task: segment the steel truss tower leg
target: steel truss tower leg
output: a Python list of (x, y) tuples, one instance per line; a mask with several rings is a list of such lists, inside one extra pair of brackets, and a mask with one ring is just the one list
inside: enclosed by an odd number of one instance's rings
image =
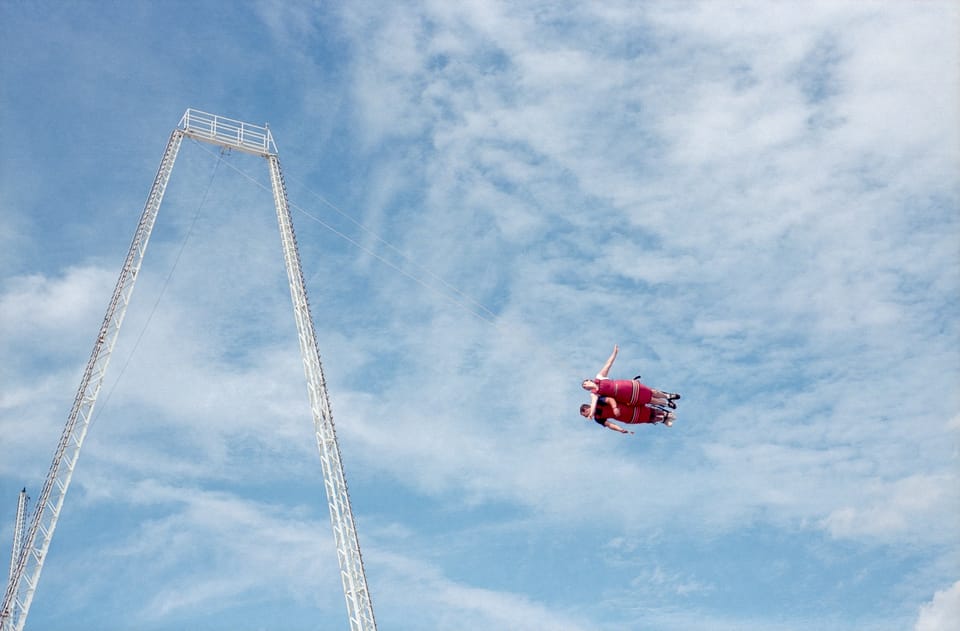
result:
[(312, 319), (284, 182), (278, 156), (267, 156), (286, 267), (311, 407), (314, 420), (316, 438), (320, 456), (351, 631), (375, 631), (376, 627), (370, 595), (367, 586), (360, 549), (349, 497)]
[(125, 315), (147, 246), (184, 134), (177, 128), (171, 135), (101, 327), (39, 498), (0, 608), (0, 631), (22, 631), (43, 565), (92, 415), (99, 391)]
[(9, 579), (14, 577), (22, 548), (25, 534), (27, 504), (29, 499), (25, 487), (20, 493), (18, 499), (18, 504), (15, 523), (13, 541)]

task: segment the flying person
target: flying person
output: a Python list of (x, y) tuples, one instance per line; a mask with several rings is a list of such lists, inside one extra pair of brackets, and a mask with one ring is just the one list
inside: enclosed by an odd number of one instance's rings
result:
[(587, 379), (582, 382), (582, 388), (591, 393), (591, 399), (588, 418), (595, 416), (598, 401), (601, 396), (612, 398), (618, 403), (633, 406), (642, 406), (647, 404), (675, 409), (676, 405), (675, 401), (681, 398), (678, 393), (670, 393), (648, 387), (639, 381), (639, 376), (632, 380), (614, 380), (608, 378), (609, 371), (618, 354), (619, 346), (615, 345), (612, 353), (594, 379)]
[[(672, 426), (675, 416), (671, 411), (646, 405), (640, 406), (632, 406), (619, 404), (614, 400), (608, 397), (600, 397), (597, 404), (596, 411), (592, 417), (597, 424), (622, 433), (629, 432), (610, 420), (612, 419), (628, 424), (651, 424), (662, 423), (668, 427)], [(589, 404), (582, 404), (580, 408), (580, 414), (587, 418), (591, 418)]]

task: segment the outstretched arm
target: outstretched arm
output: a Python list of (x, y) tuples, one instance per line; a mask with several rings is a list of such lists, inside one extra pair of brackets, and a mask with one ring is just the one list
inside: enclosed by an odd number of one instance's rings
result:
[(613, 364), (617, 356), (618, 352), (618, 347), (619, 346), (615, 345), (612, 352), (610, 356), (597, 375), (597, 378), (607, 378), (609, 371)]
[(618, 432), (624, 434), (633, 434), (634, 432), (626, 429), (616, 424), (609, 421), (605, 421), (604, 426), (610, 429)]

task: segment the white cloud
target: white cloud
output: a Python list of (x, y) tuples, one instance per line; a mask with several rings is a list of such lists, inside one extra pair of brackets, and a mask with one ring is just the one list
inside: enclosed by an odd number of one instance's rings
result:
[(422, 560), (378, 549), (376, 563), (385, 573), (383, 587), (376, 597), (379, 602), (385, 602), (400, 612), (405, 624), (411, 629), (435, 629), (439, 628), (529, 630), (550, 628), (565, 631), (583, 631), (600, 628), (576, 615), (514, 593), (477, 587), (448, 577), (437, 567)]
[(703, 583), (695, 579), (678, 574), (657, 565), (640, 574), (631, 581), (631, 587), (638, 590), (650, 590), (658, 594), (673, 592), (680, 596), (715, 591), (715, 586)]
[(960, 580), (948, 588), (943, 590), (937, 591), (932, 600), (922, 606), (918, 618), (914, 627), (914, 631), (950, 631), (960, 626)]
[[(59, 277), (51, 278), (38, 274), (8, 278), (0, 302), (0, 322), (6, 343), (29, 341), (33, 345), (39, 344), (53, 346), (60, 344), (70, 334), (104, 311), (112, 289), (116, 281), (116, 275), (98, 267), (70, 267)], [(95, 330), (88, 332), (93, 339)]]
[[(915, 475), (886, 484), (875, 483), (866, 489), (864, 495), (871, 498), (865, 506), (855, 507), (848, 506), (834, 510), (821, 523), (835, 537), (879, 536), (885, 538), (910, 533), (917, 538), (949, 539), (959, 522), (960, 496), (957, 492), (958, 480), (955, 474), (934, 475)], [(940, 513), (945, 515), (948, 523), (941, 523)]]
[(957, 414), (947, 422), (947, 428), (953, 430), (960, 430), (960, 413)]
[[(258, 4), (275, 47), (290, 49), (263, 82), (302, 105), (329, 89), (322, 112), (258, 101), (299, 131), (322, 127), (336, 142), (311, 148), (314, 131), (278, 143), (308, 152), (285, 154), (285, 166), (317, 160), (307, 187), (343, 186), (355, 216), (413, 260), (496, 312), (492, 326), (295, 215), (348, 477), (387, 527), (376, 534), (366, 558), (399, 580), (385, 601), (405, 612), (413, 600), (436, 605), (438, 621), (467, 620), (472, 628), (599, 628), (608, 619), (580, 601), (561, 613), (531, 585), (504, 586), (478, 568), (458, 567), (449, 550), (432, 547), (430, 562), (395, 550), (425, 546), (424, 524), (449, 509), (474, 510), (480, 527), (501, 525), (500, 509), (572, 538), (599, 519), (621, 541), (669, 524), (677, 542), (711, 540), (752, 527), (772, 529), (792, 542), (832, 537), (869, 549), (908, 544), (924, 554), (957, 541), (948, 525), (957, 514), (955, 350), (957, 267), (955, 201), (955, 132), (953, 12), (938, 24), (939, 12), (855, 3), (726, 7), (721, 4), (568, 6), (434, 3), (352, 3), (333, 16), (306, 5)], [(269, 197), (219, 173), (212, 193), (229, 212), (205, 214), (155, 315), (151, 304), (177, 248), (192, 207), (183, 176), (199, 162), (181, 162), (170, 189), (159, 229), (111, 371), (112, 398), (91, 433), (76, 481), (75, 508), (129, 502), (167, 512), (136, 531), (152, 548), (126, 550), (147, 559), (170, 540), (172, 557), (183, 560), (210, 538), (224, 558), (257, 544), (245, 532), (300, 531), (295, 501), (260, 502), (195, 489), (231, 484), (238, 471), (262, 481), (299, 480), (317, 461)], [(1, 301), (4, 346), (33, 361), (22, 336), (57, 354), (75, 356), (51, 335), (97, 322), (116, 274), (76, 267), (60, 275), (8, 278)], [(624, 349), (616, 369), (685, 393), (676, 427), (645, 427), (628, 439), (588, 424), (576, 414), (579, 379), (594, 372), (614, 341)], [(17, 451), (1, 468), (19, 486), (25, 462), (45, 459), (61, 423), (48, 394), (75, 386), (59, 361), (52, 377), (19, 374), (0, 391), (1, 433)], [(292, 562), (274, 570), (255, 552), (251, 561), (217, 568), (158, 591), (154, 608), (172, 616), (220, 599), (233, 602), (286, 574), (315, 571)], [(661, 562), (618, 578), (654, 581), (666, 597), (703, 602), (716, 586), (695, 569)], [(771, 628), (758, 614), (701, 615), (695, 610), (672, 627)], [(395, 508), (378, 483), (412, 494), (417, 504)], [(313, 42), (323, 41), (346, 59), (314, 59)], [(210, 505), (239, 525), (211, 524), (201, 513)], [(121, 379), (119, 373), (147, 319), (151, 321)], [(485, 538), (476, 557), (503, 563)], [(318, 156), (340, 148), (345, 164), (329, 165)], [(182, 503), (156, 490), (189, 489)], [(249, 82), (268, 56), (258, 48)], [(176, 199), (188, 215), (167, 216)], [(539, 532), (530, 547), (552, 545)], [(356, 239), (379, 250), (368, 233)]]
[[(329, 523), (323, 511), (312, 517), (315, 508), (239, 497), (229, 492), (205, 490), (181, 484), (171, 485), (149, 480), (132, 486), (114, 485), (119, 492), (110, 501), (128, 504), (128, 516), (137, 516), (136, 526), (105, 546), (99, 537), (92, 537), (87, 547), (61, 561), (62, 576), (86, 575), (87, 579), (68, 593), (70, 604), (82, 610), (92, 590), (107, 587), (110, 595), (102, 600), (101, 609), (133, 615), (141, 626), (161, 625), (163, 620), (213, 620), (254, 603), (286, 598), (332, 616), (341, 616), (342, 601), (337, 594), (340, 589), (335, 552), (329, 544)], [(101, 502), (91, 511), (74, 497), (72, 511), (98, 520), (111, 502)], [(47, 595), (59, 583), (55, 574), (48, 583)], [(116, 572), (102, 572), (107, 563), (117, 568)], [(130, 583), (121, 593), (116, 586), (126, 580)], [(111, 525), (104, 525), (104, 531), (113, 532)], [(190, 580), (180, 580), (186, 572)]]

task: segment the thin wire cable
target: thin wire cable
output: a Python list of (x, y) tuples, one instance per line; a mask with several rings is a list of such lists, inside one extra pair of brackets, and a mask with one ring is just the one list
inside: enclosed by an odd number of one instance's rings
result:
[[(465, 310), (480, 319), (492, 325), (496, 326), (496, 321), (477, 311), (462, 302), (404, 270), (331, 226), (293, 202), (289, 202), (291, 206), (307, 217), (325, 227), (361, 250), (426, 288), (439, 294), (451, 303)], [(495, 317), (491, 311), (481, 305), (485, 311)], [(462, 291), (457, 293), (462, 295)]]
[(462, 297), (479, 308), (490, 316), (496, 318), (496, 314), (485, 306), (429, 270), (410, 258), (399, 249), (356, 220), (320, 194), (314, 191), (300, 178), (292, 176), (288, 179), (297, 180), (305, 190), (339, 214), (397, 254), (406, 261), (419, 269), (451, 291)]
[[(474, 309), (447, 293), (403, 269), (332, 226), (291, 200), (287, 200), (290, 206), (363, 252), (393, 269), (425, 288), (438, 294), (452, 304), (466, 311), (475, 317), (494, 327), (498, 326), (497, 315), (481, 303), (473, 299), (426, 268), (412, 260), (396, 247), (351, 217), (335, 205), (305, 185), (300, 178), (292, 178), (299, 181), (305, 189), (329, 207), (397, 254), (403, 259), (437, 281), (451, 292), (464, 298), (481, 309), (485, 314)], [(232, 163), (228, 160), (223, 160), (224, 151), (220, 150), (217, 165), (221, 162), (265, 191), (272, 194), (272, 189)], [(561, 356), (548, 349), (556, 358), (554, 365), (562, 365), (572, 369), (567, 356)], [(190, 138), (200, 149), (212, 155), (215, 154), (204, 143)]]
[(134, 344), (110, 389), (107, 393), (101, 405), (91, 421), (91, 423), (97, 419), (106, 407), (112, 395), (133, 358), (147, 330), (170, 283), (188, 242), (193, 233), (214, 181), (218, 169), (223, 160), (225, 149), (220, 152), (209, 180), (186, 233), (181, 243), (172, 265), (161, 287), (160, 291), (146, 320)]
[[(369, 255), (402, 274), (425, 288), (438, 294), (451, 303), (466, 311), (475, 317), (494, 327), (498, 326), (497, 315), (481, 304), (472, 299), (468, 300), (478, 305), (494, 318), (488, 317), (464, 304), (435, 286), (429, 285), (420, 278), (409, 273), (325, 222), (294, 202), (288, 200), (290, 206), (363, 252)], [(322, 201), (355, 224), (398, 253), (403, 259), (410, 260), (402, 252), (325, 200), (321, 196), (317, 195)], [(549, 352), (554, 358), (553, 365), (567, 367), (572, 374), (581, 373), (582, 369), (573, 369), (566, 355), (561, 355), (550, 349), (541, 349), (541, 352)], [(225, 165), (252, 182), (261, 189), (272, 193), (272, 189), (258, 180), (229, 161), (225, 161)], [(442, 284), (458, 294), (466, 295), (425, 268), (411, 261), (413, 265), (425, 271), (430, 276), (438, 279)], [(212, 154), (211, 150), (199, 141), (191, 139), (202, 150)]]
[[(399, 267), (393, 263), (322, 220), (296, 203), (288, 199), (288, 205), (302, 214), (351, 244), (355, 247), (429, 290), (437, 293), (448, 301), (488, 324), (496, 326), (496, 315), (483, 305), (468, 297), (470, 301), (481, 307), (490, 317), (472, 308), (436, 287), (429, 284), (420, 278)], [(225, 165), (266, 191), (271, 193), (271, 188), (226, 160)], [(410, 262), (414, 265), (427, 272), (427, 274), (435, 278), (458, 295), (467, 296), (446, 282), (416, 263)], [(389, 245), (386, 241), (364, 227), (363, 229), (374, 236), (381, 242)], [(411, 261), (391, 244), (390, 247), (408, 261)], [(202, 146), (198, 141), (194, 140), (204, 151), (209, 151), (206, 147)], [(356, 225), (362, 225), (351, 219)]]
[[(413, 261), (397, 248), (364, 226), (321, 195), (312, 190), (302, 179), (291, 177), (296, 180), (311, 194), (355, 225), (398, 254), (402, 258), (423, 271), (453, 292), (462, 296), (494, 318), (498, 317), (485, 306), (465, 294), (429, 270)], [(427, 284), (374, 253), (291, 202), (291, 206), (296, 208), (302, 213), (340, 236), (362, 250), (427, 288), (440, 293), (438, 289)], [(580, 368), (574, 369), (567, 356), (559, 354), (551, 348), (547, 349), (540, 348), (541, 352), (546, 352), (554, 357), (553, 366), (564, 366), (572, 374), (578, 374), (582, 372)], [(443, 296), (450, 301), (490, 324), (496, 326), (496, 322), (485, 317), (447, 295)], [(242, 173), (246, 177), (253, 179), (248, 174)], [(262, 189), (266, 187), (258, 182)]]

